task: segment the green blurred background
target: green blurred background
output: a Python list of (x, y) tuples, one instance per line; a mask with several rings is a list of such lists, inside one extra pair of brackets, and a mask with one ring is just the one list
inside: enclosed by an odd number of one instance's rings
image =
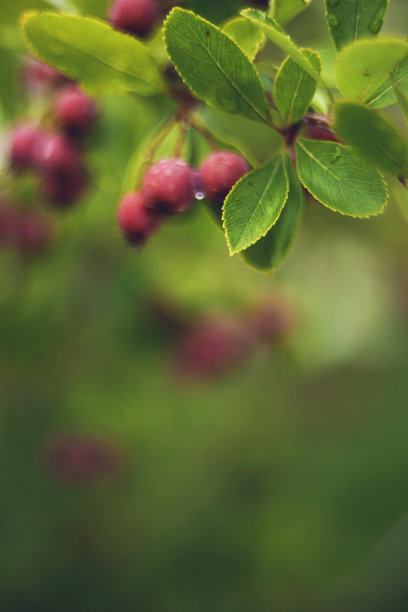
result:
[[(199, 203), (191, 214), (168, 223), (140, 253), (125, 246), (115, 222), (115, 209), (127, 163), (139, 143), (168, 110), (167, 102), (130, 98), (103, 99), (103, 116), (92, 136), (88, 151), (95, 184), (79, 207), (62, 215), (54, 213), (55, 237), (45, 254), (26, 258), (2, 249), (0, 258), (0, 610), (7, 612), (123, 611), (162, 612), (401, 612), (408, 609), (408, 368), (408, 264), (407, 225), (398, 205), (398, 185), (384, 215), (368, 221), (348, 220), (308, 200), (299, 238), (287, 263), (270, 278), (247, 269), (239, 257), (229, 258), (224, 238)], [(173, 333), (151, 305), (159, 303), (192, 318), (215, 313), (234, 318), (265, 300), (282, 299), (296, 314), (293, 332), (280, 345), (266, 346), (220, 378), (192, 383), (173, 373)], [(0, 123), (4, 133), (16, 118), (38, 113), (37, 102), (28, 102), (18, 76), (21, 46), (15, 27), (19, 10), (44, 3), (2, 0), (0, 11)], [(115, 451), (120, 467), (106, 475), (80, 482), (62, 477), (47, 465), (49, 442), (66, 435), (105, 441)], [(321, 49), (330, 46), (322, 3), (318, 0), (288, 27), (297, 42)], [(256, 156), (265, 157), (273, 144), (248, 121), (213, 113), (212, 119), (227, 133), (238, 134)], [(384, 31), (405, 36), (408, 11), (406, 0), (392, 0)], [(216, 21), (235, 13), (239, 2), (197, 2), (192, 7)], [(85, 3), (96, 14), (104, 2)], [(30, 186), (18, 186), (23, 195)]]

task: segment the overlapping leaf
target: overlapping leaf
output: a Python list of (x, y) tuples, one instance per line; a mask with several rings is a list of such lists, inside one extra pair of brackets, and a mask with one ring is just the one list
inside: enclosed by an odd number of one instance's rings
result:
[(300, 50), (292, 40), (289, 35), (285, 32), (277, 21), (268, 16), (263, 12), (252, 9), (245, 9), (240, 13), (248, 20), (259, 28), (271, 41), (288, 55), (318, 82), (320, 76), (311, 63)]
[[(316, 81), (297, 63), (289, 56), (283, 63), (279, 71), (275, 80), (273, 93), (275, 102), (282, 117), (286, 124), (292, 124), (297, 122), (304, 117), (316, 91), (317, 85)], [(305, 49), (301, 51), (310, 62), (316, 71), (320, 73), (321, 68), (321, 64), (319, 56), (317, 52)]]
[(304, 185), (314, 197), (330, 209), (345, 215), (362, 218), (376, 215), (382, 212), (386, 204), (388, 195), (385, 183), (381, 174), (354, 155), (349, 148), (337, 143), (300, 139), (296, 145), (296, 155), (298, 175)]
[(225, 232), (231, 255), (245, 249), (265, 235), (278, 219), (288, 196), (288, 180), (284, 165), (283, 159), (281, 158), (273, 162), (270, 162), (260, 169), (252, 171), (243, 177), (234, 187), (226, 198), (223, 211), (223, 219)]
[(275, 20), (282, 25), (284, 25), (304, 10), (310, 5), (313, 0), (272, 0), (272, 13)]
[(408, 177), (408, 146), (406, 141), (402, 136), (390, 123), (374, 110), (354, 103), (338, 103), (335, 108), (334, 117), (334, 129), (341, 139), (348, 143), (361, 158), (384, 171), (399, 176)]
[(259, 51), (265, 38), (262, 32), (254, 26), (247, 20), (242, 17), (235, 17), (224, 24), (222, 30), (232, 38), (241, 48), (252, 61)]
[(338, 50), (351, 43), (361, 38), (365, 38), (377, 35), (381, 29), (389, 0), (325, 0), (326, 17), (332, 37)]
[(268, 122), (268, 112), (265, 97), (259, 76), (254, 66), (238, 45), (218, 28), (190, 11), (175, 7), (170, 13), (165, 23), (164, 34), (167, 50), (174, 65), (182, 78), (196, 96), (215, 108), (242, 115), (255, 120)]
[(402, 40), (392, 39), (378, 39), (376, 40), (361, 40), (343, 49), (337, 60), (336, 67), (336, 75), (338, 87), (343, 96), (352, 101), (367, 103), (373, 100), (373, 95), (378, 96), (378, 90), (385, 86), (391, 75), (399, 64), (408, 57), (408, 43)]
[(245, 261), (252, 267), (261, 271), (271, 271), (279, 266), (288, 255), (295, 240), (299, 228), (302, 215), (303, 205), (303, 200), (302, 187), (290, 160), (287, 156), (285, 159), (285, 167), (289, 182), (289, 189), (288, 198), (280, 215), (276, 223), (268, 232), (265, 236), (247, 249), (241, 252)]
[(374, 92), (370, 98), (366, 101), (367, 105), (371, 106), (374, 108), (382, 108), (394, 104), (397, 100), (397, 95), (396, 88), (403, 95), (408, 95), (408, 54), (401, 62), (396, 65), (394, 69), (390, 74), (389, 78), (385, 80), (378, 90)]
[(163, 90), (164, 86), (159, 70), (143, 43), (132, 37), (123, 34), (113, 29), (107, 24), (92, 18), (47, 12), (28, 12), (23, 15), (21, 23), (27, 44), (31, 51), (42, 60), (73, 79), (79, 81), (88, 92), (95, 95), (113, 92), (133, 91), (143, 95), (150, 95)]

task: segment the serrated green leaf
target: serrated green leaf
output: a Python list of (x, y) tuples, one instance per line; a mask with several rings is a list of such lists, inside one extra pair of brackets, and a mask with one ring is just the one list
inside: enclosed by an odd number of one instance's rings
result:
[(381, 170), (397, 176), (408, 177), (408, 145), (403, 137), (390, 123), (374, 110), (361, 105), (346, 102), (336, 104), (334, 111), (334, 130), (337, 135), (348, 144), (352, 146), (353, 150), (364, 160), (374, 165)]
[(377, 91), (368, 99), (366, 103), (374, 108), (383, 108), (391, 105), (397, 102), (397, 97), (395, 87), (404, 95), (408, 95), (408, 56), (406, 56), (395, 68), (390, 74), (389, 78), (387, 78)]
[(373, 96), (386, 82), (397, 66), (404, 58), (408, 57), (408, 43), (402, 40), (392, 39), (377, 39), (375, 40), (361, 40), (343, 49), (339, 55), (336, 64), (336, 78), (338, 87), (343, 96), (350, 100), (363, 103), (372, 100)]
[[(289, 56), (283, 63), (275, 79), (273, 93), (275, 102), (284, 121), (288, 125), (298, 122), (303, 118), (308, 109), (316, 91), (317, 85), (316, 81), (300, 66)], [(306, 49), (300, 50), (313, 66), (316, 71), (320, 73), (321, 68), (321, 64), (319, 56), (317, 52)]]
[(296, 144), (296, 155), (298, 175), (302, 183), (317, 200), (334, 211), (354, 217), (365, 218), (381, 213), (386, 205), (388, 195), (384, 179), (379, 172), (355, 156), (349, 148), (337, 143), (300, 139)]
[(309, 6), (313, 0), (272, 0), (271, 7), (271, 13), (276, 21), (282, 25), (284, 25), (292, 19), (299, 14)]
[(288, 197), (288, 180), (282, 158), (268, 163), (260, 169), (252, 171), (239, 180), (230, 192), (225, 201), (223, 209), (223, 219), (225, 232), (231, 255), (248, 247), (264, 236), (277, 220)]
[(292, 40), (288, 34), (283, 30), (279, 23), (264, 13), (253, 9), (244, 9), (240, 14), (259, 28), (267, 37), (270, 40), (287, 54), (317, 81), (320, 79), (320, 75)]
[(381, 29), (389, 0), (325, 0), (326, 17), (331, 35), (338, 50), (358, 39), (376, 36)]
[(47, 12), (28, 12), (23, 15), (21, 24), (27, 45), (33, 54), (69, 77), (80, 82), (85, 90), (94, 95), (132, 91), (142, 95), (156, 94), (164, 89), (163, 80), (155, 63), (143, 43), (134, 38), (116, 31), (107, 24), (92, 18)]
[(224, 24), (222, 30), (236, 42), (248, 57), (252, 60), (256, 57), (263, 43), (265, 38), (262, 32), (245, 19), (241, 17), (235, 17)]
[(408, 99), (407, 97), (396, 84), (393, 84), (393, 88), (395, 93), (396, 98), (406, 122), (408, 125)]
[(265, 236), (247, 249), (243, 250), (241, 254), (245, 261), (252, 267), (261, 271), (269, 272), (278, 267), (288, 255), (295, 240), (300, 224), (303, 208), (303, 198), (302, 187), (297, 176), (290, 159), (286, 156), (285, 161), (285, 166), (289, 183), (289, 189), (288, 198), (280, 215), (276, 223), (268, 232)]
[(196, 96), (215, 108), (247, 117), (259, 121), (268, 122), (268, 113), (266, 101), (259, 76), (254, 66), (238, 45), (218, 28), (190, 11), (176, 7), (170, 13), (165, 23), (164, 30), (165, 43), (171, 60), (182, 78)]

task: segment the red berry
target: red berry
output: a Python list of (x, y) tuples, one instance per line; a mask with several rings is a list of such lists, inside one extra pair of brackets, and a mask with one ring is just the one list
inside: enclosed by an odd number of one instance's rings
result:
[(339, 142), (339, 139), (331, 132), (325, 129), (323, 129), (317, 126), (313, 126), (309, 125), (306, 130), (306, 137), (315, 140), (319, 140), (335, 142)]
[(240, 156), (236, 154), (228, 152), (215, 152), (208, 156), (201, 166), (200, 171), (201, 180), (203, 185), (206, 196), (209, 200), (216, 202), (222, 202), (228, 193), (237, 181), (248, 172), (248, 166), (245, 160)]
[(43, 141), (44, 135), (39, 128), (31, 124), (22, 124), (15, 129), (11, 135), (9, 147), (9, 159), (12, 167), (21, 170), (26, 170), (32, 168), (35, 164), (39, 148)]
[(29, 92), (34, 91), (43, 91), (48, 89), (55, 88), (69, 81), (69, 79), (53, 68), (35, 59), (27, 57), (24, 61), (22, 67), (22, 77), (24, 86)]
[(48, 442), (45, 452), (45, 458), (47, 466), (54, 475), (73, 482), (86, 482), (116, 474), (120, 468), (121, 458), (117, 448), (107, 441), (78, 435), (60, 435)]
[(95, 101), (76, 88), (75, 86), (71, 86), (63, 92), (56, 104), (55, 113), (57, 121), (68, 134), (74, 136), (80, 136), (88, 132), (95, 122), (97, 117), (97, 107)]
[(191, 207), (194, 202), (195, 192), (195, 180), (193, 171), (182, 159), (176, 158), (164, 158), (159, 161), (149, 168), (144, 177), (143, 184), (143, 188), (147, 204), (151, 208), (163, 214), (169, 214), (184, 211)]
[(125, 196), (120, 202), (117, 217), (118, 223), (126, 239), (133, 245), (137, 246), (143, 244), (159, 227), (161, 220), (158, 214), (152, 210), (146, 207), (146, 203), (143, 193), (135, 192)]
[(159, 9), (155, 0), (116, 0), (111, 7), (109, 17), (113, 26), (117, 29), (136, 36), (145, 37), (151, 32), (159, 16)]
[(42, 183), (42, 190), (46, 198), (49, 202), (58, 206), (68, 206), (75, 203), (82, 195), (88, 184), (88, 174), (84, 166), (78, 164), (68, 168), (62, 172), (52, 171), (44, 173)]
[(252, 340), (244, 327), (234, 321), (218, 317), (211, 317), (200, 321), (184, 335), (174, 357), (174, 362), (177, 372), (185, 379), (200, 379), (213, 378), (226, 373), (246, 357), (252, 346)]
[(69, 173), (72, 168), (76, 168), (80, 163), (80, 157), (76, 149), (66, 137), (58, 134), (48, 134), (42, 138), (37, 147), (35, 158), (36, 165), (41, 172), (48, 173)]

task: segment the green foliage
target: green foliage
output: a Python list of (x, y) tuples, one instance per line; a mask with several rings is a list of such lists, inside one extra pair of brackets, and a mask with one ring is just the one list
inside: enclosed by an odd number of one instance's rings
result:
[(388, 195), (384, 180), (380, 174), (358, 158), (346, 147), (337, 143), (300, 139), (296, 145), (296, 157), (298, 174), (303, 184), (315, 198), (329, 208), (336, 212), (354, 217), (363, 218), (379, 214), (384, 210)]
[(348, 143), (361, 158), (385, 172), (404, 177), (408, 177), (408, 144), (401, 134), (385, 119), (375, 110), (356, 104), (343, 102), (336, 105), (334, 111), (334, 129), (341, 139)]
[(277, 268), (287, 257), (292, 247), (299, 229), (303, 210), (303, 198), (302, 187), (289, 157), (286, 157), (284, 162), (289, 184), (289, 188), (288, 197), (281, 213), (275, 225), (269, 230), (265, 236), (241, 253), (245, 261), (252, 267), (260, 271), (270, 272)]
[(367, 100), (367, 104), (375, 108), (382, 108), (394, 104), (397, 100), (396, 87), (405, 97), (408, 93), (408, 55), (406, 55), (403, 60), (396, 65), (394, 69), (390, 72), (390, 76), (383, 83), (375, 93)]
[(189, 11), (174, 7), (165, 22), (164, 33), (166, 47), (172, 62), (182, 78), (196, 96), (215, 108), (242, 115), (258, 121), (268, 122), (268, 112), (265, 97), (257, 71), (246, 55), (236, 43), (218, 28)]
[[(303, 118), (309, 107), (317, 88), (317, 82), (303, 68), (289, 56), (283, 63), (275, 79), (273, 93), (275, 102), (284, 121), (288, 125), (296, 123)], [(305, 49), (302, 52), (312, 65), (316, 71), (320, 73), (321, 67), (320, 57), (317, 52)]]
[(351, 43), (359, 39), (375, 36), (380, 32), (389, 0), (325, 0), (326, 15), (331, 35), (338, 50)]
[(271, 0), (271, 7), (270, 11), (276, 21), (282, 25), (284, 25), (293, 18), (299, 14), (309, 6), (313, 0)]
[(255, 58), (259, 51), (263, 43), (265, 38), (262, 32), (242, 17), (236, 17), (231, 19), (224, 24), (222, 31), (229, 35), (241, 48), (252, 61)]
[(408, 45), (405, 41), (394, 39), (380, 39), (378, 40), (361, 40), (347, 47), (339, 54), (336, 64), (336, 73), (338, 88), (345, 98), (361, 103), (368, 102), (374, 98), (378, 100), (378, 90), (384, 87), (397, 66), (408, 56)]
[(29, 48), (40, 59), (77, 81), (91, 94), (98, 95), (109, 93), (132, 91), (142, 95), (150, 95), (164, 90), (164, 83), (156, 64), (143, 43), (129, 36), (119, 33), (106, 24), (95, 19), (54, 13), (27, 12), (23, 16), (21, 22), (22, 29)]
[(288, 55), (316, 80), (319, 81), (320, 76), (311, 63), (282, 28), (278, 22), (259, 11), (252, 9), (245, 9), (240, 13), (248, 20), (259, 28), (266, 36), (271, 41)]
[(243, 250), (253, 244), (266, 234), (271, 227), (276, 223), (287, 199), (289, 189), (288, 180), (283, 157), (268, 163), (262, 168), (251, 172), (246, 175), (233, 187), (225, 201), (223, 212), (223, 220), (227, 241), (231, 255)]

